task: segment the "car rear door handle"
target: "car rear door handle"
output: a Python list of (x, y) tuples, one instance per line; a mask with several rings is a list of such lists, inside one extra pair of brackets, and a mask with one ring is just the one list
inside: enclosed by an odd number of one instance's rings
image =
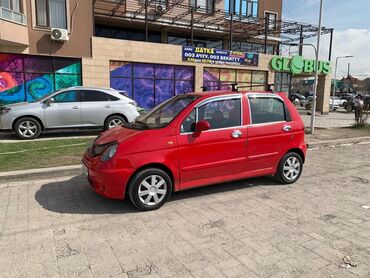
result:
[(77, 106), (73, 106), (72, 109), (76, 109), (75, 110), (80, 108)]
[(242, 134), (242, 132), (238, 130), (236, 130), (232, 132), (231, 136), (234, 138), (240, 138)]
[(111, 105), (106, 105), (103, 107), (107, 108), (111, 108)]
[(282, 129), (283, 131), (287, 132), (291, 131), (291, 126), (289, 125), (284, 125)]

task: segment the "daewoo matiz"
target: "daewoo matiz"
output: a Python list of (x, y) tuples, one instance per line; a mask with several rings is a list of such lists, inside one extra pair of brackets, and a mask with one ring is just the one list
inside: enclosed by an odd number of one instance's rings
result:
[(306, 145), (304, 141), (304, 125), (297, 111), (287, 97), (282, 93), (260, 92), (212, 92), (208, 93), (196, 93), (176, 96), (156, 107), (152, 111), (137, 118), (133, 123), (106, 131), (100, 135), (86, 152), (83, 158), (83, 167), (90, 183), (96, 192), (108, 198), (122, 199), (128, 196), (136, 207), (143, 210), (152, 210), (161, 207), (170, 197), (172, 192), (212, 184), (260, 176), (273, 175), (280, 183), (289, 184), (298, 180), (302, 172), (306, 151)]

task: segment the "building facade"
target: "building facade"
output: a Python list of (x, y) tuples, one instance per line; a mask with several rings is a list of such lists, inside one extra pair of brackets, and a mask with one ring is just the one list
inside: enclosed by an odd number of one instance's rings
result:
[[(318, 31), (311, 25), (304, 25), (281, 20), (282, 0), (137, 0), (29, 0), (0, 0), (0, 103), (4, 104), (25, 101), (32, 101), (46, 94), (59, 89), (77, 85), (111, 87), (125, 92), (145, 108), (150, 108), (175, 95), (195, 91), (224, 90), (231, 89), (234, 83), (244, 90), (266, 90), (269, 84), (275, 84), (275, 90), (288, 92), (292, 73), (288, 67), (278, 70), (271, 68), (272, 58), (279, 54), (283, 40), (297, 41), (297, 33), (300, 41)], [(330, 74), (321, 74), (319, 80), (318, 109), (324, 113), (328, 111), (328, 98), (330, 91)], [(62, 39), (55, 38), (53, 34), (55, 29), (62, 31)], [(324, 33), (331, 29), (323, 29)]]

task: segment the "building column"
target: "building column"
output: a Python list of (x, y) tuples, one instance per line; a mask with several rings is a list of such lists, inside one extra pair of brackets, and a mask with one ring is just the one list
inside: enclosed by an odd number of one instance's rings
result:
[(167, 45), (168, 41), (168, 31), (166, 30), (162, 30), (161, 33), (161, 43), (166, 43)]
[(318, 79), (317, 96), (316, 107), (316, 111), (319, 112), (323, 114), (328, 114), (329, 112), (329, 104), (331, 85), (331, 76), (329, 75), (319, 75)]
[(201, 92), (203, 91), (202, 86), (203, 88), (203, 72), (204, 68), (203, 65), (197, 64), (195, 66), (195, 70), (194, 91), (197, 92)]

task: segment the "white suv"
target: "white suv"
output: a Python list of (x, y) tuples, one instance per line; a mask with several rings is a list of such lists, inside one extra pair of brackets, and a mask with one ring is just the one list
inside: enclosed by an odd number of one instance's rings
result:
[(89, 128), (100, 128), (109, 129), (121, 125), (126, 122), (133, 122), (139, 114), (136, 102), (125, 96), (113, 89), (109, 89), (90, 87), (69, 87), (71, 88), (61, 90), (29, 103), (20, 103), (8, 105), (0, 108), (0, 130), (7, 131), (12, 131), (21, 139), (35, 139), (43, 132), (54, 129)]

